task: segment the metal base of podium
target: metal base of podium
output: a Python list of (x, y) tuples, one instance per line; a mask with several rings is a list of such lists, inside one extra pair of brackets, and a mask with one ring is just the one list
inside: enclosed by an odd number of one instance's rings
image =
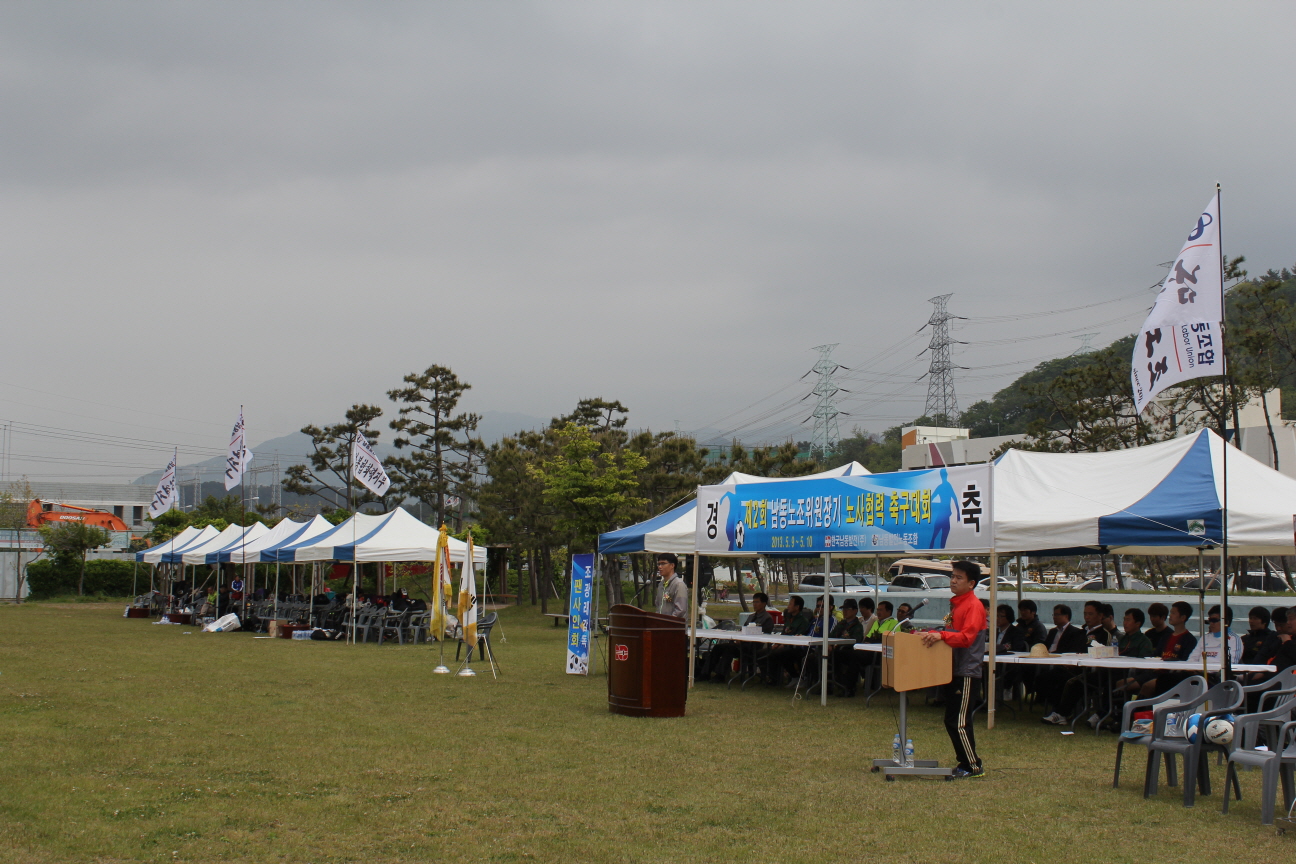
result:
[(952, 779), (954, 768), (940, 768), (937, 760), (914, 760), (913, 766), (906, 766), (889, 759), (874, 759), (873, 763), (872, 772), (882, 772), (885, 781), (892, 781), (895, 776), (924, 776), (943, 777), (947, 780)]
[[(892, 759), (873, 759), (871, 772), (884, 774), (884, 781), (891, 782), (897, 776), (923, 776), (944, 777), (947, 781), (953, 778), (954, 768), (941, 768), (937, 760), (913, 760), (912, 766), (906, 766)], [(908, 691), (899, 691), (899, 733), (902, 744), (908, 740), (907, 725)]]

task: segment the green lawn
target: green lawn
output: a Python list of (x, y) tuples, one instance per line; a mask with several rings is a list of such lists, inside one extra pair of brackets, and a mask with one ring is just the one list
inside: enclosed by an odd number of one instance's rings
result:
[[(948, 861), (1043, 862), (1289, 861), (1296, 852), (1296, 833), (1281, 837), (1258, 824), (1258, 774), (1243, 775), (1244, 801), (1222, 818), (1217, 794), (1184, 811), (1175, 788), (1143, 802), (1138, 752), (1121, 789), (1110, 789), (1113, 737), (1064, 736), (1030, 716), (977, 731), (990, 779), (957, 783), (923, 780), (886, 783), (866, 770), (870, 757), (888, 755), (895, 726), (891, 700), (792, 703), (783, 689), (742, 693), (700, 684), (683, 720), (630, 719), (606, 713), (605, 679), (564, 676), (563, 633), (529, 607), (505, 610), (497, 634), (503, 678), (432, 676), (436, 649), (252, 639), (248, 634), (207, 634), (120, 617), (121, 605), (32, 604), (0, 607), (0, 721), (7, 752), (0, 766), (0, 861), (121, 861), (378, 862), (401, 861)], [(915, 709), (911, 727), (921, 757), (950, 758), (936, 709)]]

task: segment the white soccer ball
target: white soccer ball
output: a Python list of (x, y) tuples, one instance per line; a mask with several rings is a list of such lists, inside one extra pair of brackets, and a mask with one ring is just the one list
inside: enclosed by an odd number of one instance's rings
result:
[(1210, 720), (1205, 729), (1206, 740), (1210, 743), (1223, 746), (1229, 744), (1233, 741), (1235, 732), (1234, 723), (1226, 717), (1218, 717)]

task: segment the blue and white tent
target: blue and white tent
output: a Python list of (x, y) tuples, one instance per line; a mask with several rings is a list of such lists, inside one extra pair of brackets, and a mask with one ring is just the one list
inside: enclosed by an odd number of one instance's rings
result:
[(269, 529), (257, 521), (252, 527), (246, 528), (236, 525), (229, 526), (211, 539), (201, 544), (192, 544), (181, 551), (170, 553), (162, 559), (170, 563), (182, 563), (188, 565), (208, 564), (208, 554), (227, 548), (233, 544), (238, 543), (248, 532), (253, 531), (255, 526), (260, 526), (261, 533)]
[[(160, 563), (163, 555), (169, 552), (181, 549), (195, 541), (200, 533), (200, 529), (188, 525), (179, 534), (165, 542), (136, 553), (136, 561), (141, 563), (154, 564)], [(215, 528), (211, 529), (213, 537), (215, 533)]]
[[(692, 500), (641, 523), (600, 535), (598, 551), (602, 554), (618, 554), (638, 552), (671, 552), (677, 554), (692, 554), (695, 550), (696, 516), (696, 500)], [(763, 483), (768, 482), (803, 481), (824, 478), (867, 475), (869, 471), (857, 462), (852, 462), (827, 471), (799, 477), (781, 478), (766, 478), (734, 471), (722, 484)]]
[[(261, 522), (254, 522), (241, 531), (237, 531), (238, 526), (230, 526), (235, 528), (236, 532), (233, 539), (218, 549), (214, 550), (207, 548), (204, 554), (203, 563), (210, 564), (229, 563), (231, 554), (237, 554), (272, 531)], [(196, 553), (186, 553), (185, 563), (196, 563), (190, 561), (188, 556)]]
[(291, 533), (265, 545), (257, 551), (254, 558), (249, 552), (249, 560), (264, 563), (294, 563), (290, 552), (286, 555), (280, 553), (299, 545), (307, 545), (320, 536), (333, 530), (335, 526), (322, 516), (317, 514), (311, 521), (303, 525), (299, 524)]
[(148, 550), (144, 550), (140, 559), (146, 563), (180, 563), (179, 555), (187, 551), (209, 542), (220, 534), (219, 530), (213, 526), (208, 525), (190, 536), (188, 540), (181, 542), (174, 542), (184, 536), (183, 532), (170, 542)]
[[(360, 513), (343, 523), (309, 539), (286, 545), (274, 551), (274, 561), (299, 563), (319, 561), (402, 562), (435, 562), (439, 530), (422, 522), (401, 507), (389, 513), (377, 515)], [(467, 554), (467, 544), (452, 537), (448, 540), (450, 560), (454, 563), (462, 563)], [(485, 547), (476, 546), (474, 550), (474, 564), (485, 566), (487, 554)]]
[[(1225, 443), (1210, 429), (1145, 447), (1089, 454), (1058, 454), (1011, 450), (995, 464), (993, 502), (996, 547), (999, 552), (1083, 553), (1103, 549), (1113, 553), (1191, 555), (1201, 546), (1222, 544), (1223, 459)], [(1296, 481), (1231, 447), (1228, 452), (1229, 552), (1240, 555), (1296, 555), (1292, 521), (1296, 514)]]

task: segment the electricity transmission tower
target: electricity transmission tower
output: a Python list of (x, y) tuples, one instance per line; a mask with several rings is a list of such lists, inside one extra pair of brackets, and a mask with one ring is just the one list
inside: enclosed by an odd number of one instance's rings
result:
[(1096, 332), (1076, 335), (1071, 338), (1081, 340), (1081, 345), (1073, 352), (1071, 356), (1077, 356), (1091, 353), (1095, 350), (1092, 345), (1092, 339), (1098, 335)]
[(840, 437), (837, 418), (842, 413), (836, 408), (835, 395), (842, 390), (835, 382), (833, 376), (838, 369), (846, 368), (831, 361), (831, 354), (839, 343), (820, 345), (813, 349), (820, 353), (819, 359), (811, 370), (819, 376), (812, 394), (818, 398), (811, 417), (814, 421), (811, 443), (811, 455), (826, 459), (835, 449)]
[(950, 337), (949, 320), (963, 317), (950, 315), (947, 310), (948, 299), (953, 294), (946, 294), (929, 299), (934, 306), (931, 316), (923, 327), (932, 326), (932, 335), (926, 350), (932, 352), (928, 371), (925, 375), (928, 379), (928, 389), (924, 415), (940, 425), (957, 427), (960, 416), (952, 373), (956, 367), (950, 359), (950, 344), (960, 344)]

